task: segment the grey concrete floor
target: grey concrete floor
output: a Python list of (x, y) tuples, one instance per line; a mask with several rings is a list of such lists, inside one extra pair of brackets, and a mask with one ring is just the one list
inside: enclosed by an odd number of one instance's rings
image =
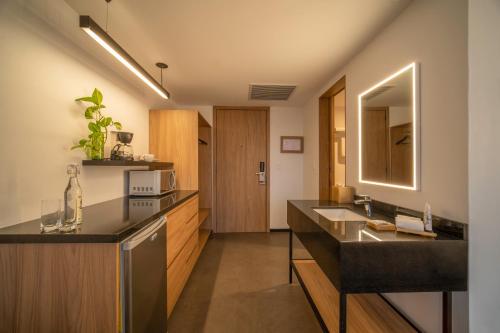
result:
[(217, 333), (234, 332), (242, 333), (249, 332), (321, 332), (321, 329), (300, 286), (296, 283), (288, 285), (288, 233), (284, 232), (274, 233), (255, 233), (217, 234), (210, 239), (200, 257), (168, 322), (168, 333), (201, 332)]

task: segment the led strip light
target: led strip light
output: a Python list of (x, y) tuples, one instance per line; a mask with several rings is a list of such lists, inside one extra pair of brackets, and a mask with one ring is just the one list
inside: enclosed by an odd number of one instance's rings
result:
[[(419, 134), (417, 131), (417, 124), (418, 120), (417, 113), (419, 105), (418, 104), (418, 91), (417, 82), (418, 68), (417, 64), (413, 62), (378, 83), (362, 93), (358, 95), (358, 155), (359, 182), (369, 184), (403, 189), (414, 190), (414, 191), (418, 190), (418, 150)], [(413, 131), (412, 149), (413, 163), (413, 177), (411, 186), (407, 186), (387, 183), (364, 180), (362, 176), (362, 116), (362, 97), (408, 70), (412, 70), (412, 109), (413, 125), (412, 123)]]
[(171, 94), (165, 89), (148, 73), (117, 43), (94, 21), (88, 16), (80, 16), (80, 28), (96, 41), (100, 45), (121, 63), (163, 98), (168, 100)]

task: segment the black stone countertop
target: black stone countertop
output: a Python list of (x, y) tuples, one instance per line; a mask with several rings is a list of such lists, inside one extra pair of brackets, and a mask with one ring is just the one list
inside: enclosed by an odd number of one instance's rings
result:
[[(287, 204), (287, 221), (290, 228), (330, 280), (339, 291), (348, 293), (393, 292), (467, 291), (467, 241), (464, 233), (459, 237), (438, 231), (438, 238), (431, 238), (391, 231), (375, 231), (363, 221), (332, 221), (313, 210), (324, 208), (345, 208), (366, 217), (363, 206), (348, 204), (338, 204), (330, 201), (310, 200), (289, 200)], [(379, 219), (394, 223), (394, 219), (376, 213), (369, 219)]]
[(197, 194), (198, 191), (178, 190), (170, 194), (159, 197), (124, 197), (88, 206), (83, 208), (83, 222), (75, 232), (65, 233), (40, 233), (40, 220), (33, 220), (0, 229), (0, 243), (100, 243), (119, 242), (146, 226), (151, 222)]
[(340, 242), (355, 242), (378, 241), (425, 241), (448, 240), (465, 240), (465, 233), (460, 236), (435, 230), (434, 231), (439, 236), (436, 238), (432, 238), (398, 232), (377, 231), (367, 226), (366, 222), (360, 221), (331, 221), (314, 210), (316, 209), (345, 208), (370, 220), (382, 220), (395, 224), (394, 219), (378, 213), (374, 210), (372, 216), (367, 218), (363, 205), (345, 204), (339, 204), (333, 201), (319, 200), (289, 200), (289, 202), (321, 227)]

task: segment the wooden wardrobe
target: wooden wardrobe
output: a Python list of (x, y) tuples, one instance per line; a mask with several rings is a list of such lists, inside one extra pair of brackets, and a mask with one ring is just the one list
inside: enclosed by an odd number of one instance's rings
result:
[[(199, 190), (195, 200), (185, 206), (196, 207), (196, 212), (190, 213), (191, 209), (184, 209), (188, 214), (179, 211), (179, 216), (189, 215), (185, 223), (180, 224), (187, 230), (179, 230), (179, 225), (176, 218), (167, 219), (167, 255), (170, 259), (167, 263), (167, 314), (170, 315), (179, 297), (212, 230), (212, 169), (212, 129), (208, 122), (195, 110), (150, 110), (150, 129), (149, 150), (159, 160), (173, 162), (176, 173), (176, 190)], [(197, 227), (193, 229), (191, 220), (196, 219)], [(177, 235), (183, 235), (182, 240), (171, 238), (181, 237)], [(168, 244), (176, 244), (175, 249)]]

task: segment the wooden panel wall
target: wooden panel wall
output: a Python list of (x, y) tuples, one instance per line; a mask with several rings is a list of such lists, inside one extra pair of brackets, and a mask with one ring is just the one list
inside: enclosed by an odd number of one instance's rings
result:
[(119, 253), (118, 244), (0, 244), (0, 332), (38, 332), (42, 333), (75, 332), (118, 332), (119, 324)]
[(150, 110), (150, 135), (149, 146), (150, 152), (156, 156), (160, 161), (173, 162), (176, 171), (177, 183), (177, 189), (186, 190), (198, 190), (198, 112), (191, 110)]

